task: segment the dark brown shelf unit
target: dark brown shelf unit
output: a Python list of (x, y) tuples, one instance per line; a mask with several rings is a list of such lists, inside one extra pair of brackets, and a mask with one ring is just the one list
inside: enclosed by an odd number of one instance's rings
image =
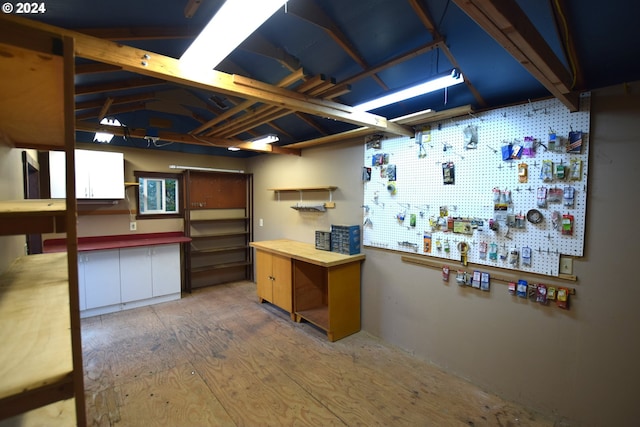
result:
[(186, 273), (184, 290), (188, 292), (195, 288), (242, 280), (253, 280), (253, 252), (249, 245), (253, 238), (252, 206), (253, 194), (253, 176), (249, 174), (218, 172), (210, 172), (186, 170), (184, 174), (185, 190), (185, 234), (193, 240), (186, 245), (185, 256)]

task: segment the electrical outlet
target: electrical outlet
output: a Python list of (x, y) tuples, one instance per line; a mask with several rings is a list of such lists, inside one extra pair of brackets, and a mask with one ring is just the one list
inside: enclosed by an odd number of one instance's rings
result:
[(136, 231), (137, 229), (137, 223), (135, 222), (130, 222), (130, 231)]
[(562, 274), (566, 274), (571, 275), (573, 271), (573, 259), (568, 257), (561, 257), (560, 260), (560, 273)]
[(262, 227), (263, 225), (263, 220), (261, 217), (259, 220), (259, 226)]

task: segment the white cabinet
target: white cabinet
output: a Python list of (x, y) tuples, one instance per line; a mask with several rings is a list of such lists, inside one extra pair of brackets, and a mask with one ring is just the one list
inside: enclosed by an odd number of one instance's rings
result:
[[(122, 153), (75, 149), (75, 165), (76, 199), (124, 199), (124, 157)], [(62, 198), (66, 197), (65, 180), (65, 173), (64, 152), (53, 151), (49, 153), (50, 171), (50, 189), (52, 198)]]
[(179, 244), (170, 244), (168, 245), (160, 245), (151, 247), (152, 255), (152, 267), (151, 271), (152, 275), (152, 293), (154, 297), (171, 294), (179, 293), (181, 289), (181, 273), (180, 250)]
[[(79, 271), (80, 281), (83, 285), (85, 296), (86, 309), (117, 304), (121, 303), (120, 282), (120, 274), (119, 251), (118, 249), (81, 252), (78, 254), (79, 262)], [(82, 300), (82, 290), (80, 290), (80, 295)]]
[(85, 317), (179, 299), (181, 295), (181, 259), (179, 242), (170, 244), (79, 252), (79, 288), (81, 317)]
[(132, 248), (120, 248), (120, 279), (121, 297), (123, 303), (152, 298), (151, 247), (134, 247)]

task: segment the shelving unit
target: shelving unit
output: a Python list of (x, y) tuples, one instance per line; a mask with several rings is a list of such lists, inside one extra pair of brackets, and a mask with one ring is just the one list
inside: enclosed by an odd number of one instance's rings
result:
[(185, 290), (190, 291), (194, 288), (239, 280), (252, 280), (253, 272), (253, 259), (249, 244), (253, 237), (252, 212), (252, 174), (194, 172), (187, 169), (185, 173), (186, 201), (185, 220), (185, 234), (192, 239), (185, 252), (187, 277), (185, 281)]
[[(339, 187), (335, 186), (319, 186), (317, 187), (309, 187), (287, 188), (270, 188), (269, 191), (274, 191), (278, 196), (278, 202), (281, 198), (279, 194), (283, 193), (298, 192), (300, 196), (300, 201), (291, 207), (294, 210), (306, 212), (324, 212), (329, 208), (335, 208), (335, 203), (332, 198), (333, 192)], [(329, 200), (321, 205), (317, 204), (303, 204), (303, 192), (329, 192)]]
[(12, 20), (5, 20), (0, 16), (0, 93), (0, 142), (14, 147), (64, 151), (67, 166), (66, 180), (67, 200), (6, 200), (0, 202), (0, 235), (18, 235), (49, 232), (67, 232), (67, 253), (21, 256), (0, 277), (0, 322), (3, 326), (0, 332), (0, 425), (24, 425), (34, 423), (51, 426), (86, 425), (78, 289), (76, 211), (74, 177), (74, 77), (73, 40), (32, 28)]

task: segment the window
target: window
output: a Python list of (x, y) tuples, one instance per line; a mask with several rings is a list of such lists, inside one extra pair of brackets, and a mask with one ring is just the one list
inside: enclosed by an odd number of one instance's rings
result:
[(139, 185), (137, 195), (138, 219), (151, 218), (182, 217), (182, 212), (181, 199), (182, 177), (178, 174), (169, 174), (153, 172), (145, 172), (135, 171), (134, 174)]

